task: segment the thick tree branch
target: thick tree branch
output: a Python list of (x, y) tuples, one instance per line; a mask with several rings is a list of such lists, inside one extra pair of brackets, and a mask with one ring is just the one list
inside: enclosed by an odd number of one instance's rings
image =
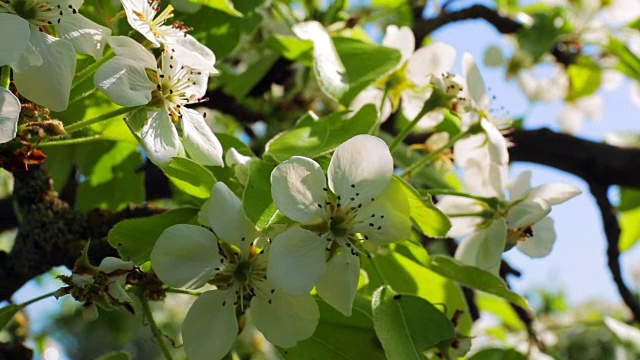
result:
[(443, 12), (437, 17), (426, 19), (416, 18), (414, 24), (414, 32), (417, 46), (419, 46), (426, 37), (436, 30), (450, 23), (466, 20), (477, 19), (482, 19), (488, 22), (499, 32), (505, 34), (515, 33), (521, 28), (522, 24), (508, 17), (500, 15), (495, 9), (491, 9), (483, 5), (477, 4), (465, 9), (449, 12)]
[(607, 247), (608, 265), (614, 281), (623, 300), (631, 311), (635, 322), (640, 322), (640, 305), (637, 298), (629, 289), (626, 285), (622, 277), (619, 260), (620, 253), (619, 248), (619, 238), (621, 232), (614, 208), (611, 204), (607, 196), (608, 186), (595, 183), (589, 183), (590, 190), (595, 199), (600, 211), (607, 241)]
[(623, 148), (582, 139), (569, 135), (552, 132), (548, 129), (541, 129), (537, 130), (515, 130), (507, 136), (514, 145), (509, 150), (512, 161), (518, 161), (531, 162), (549, 166), (575, 175), (590, 183), (600, 184), (604, 186), (613, 185), (640, 187), (640, 172), (636, 170), (640, 167), (640, 149)]
[(116, 250), (107, 243), (106, 238), (109, 230), (118, 222), (124, 219), (156, 214), (164, 210), (151, 205), (131, 206), (119, 212), (96, 210), (86, 214), (72, 209), (69, 204), (61, 200), (53, 189), (48, 173), (41, 166), (31, 166), (28, 171), (22, 170), (14, 171), (14, 186), (13, 199), (20, 215), (19, 228), (11, 253), (0, 252), (0, 301), (9, 300), (13, 293), (32, 278), (48, 271), (54, 266), (64, 265), (71, 268), (84, 247), (85, 241), (91, 240), (89, 255), (92, 263), (98, 264), (105, 256), (117, 256)]

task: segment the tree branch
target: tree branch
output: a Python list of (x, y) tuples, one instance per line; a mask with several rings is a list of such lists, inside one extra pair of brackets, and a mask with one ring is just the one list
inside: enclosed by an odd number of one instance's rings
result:
[(515, 130), (507, 136), (515, 145), (509, 149), (511, 160), (529, 162), (545, 165), (576, 175), (589, 183), (595, 183), (603, 186), (616, 185), (640, 187), (640, 172), (636, 170), (640, 167), (640, 149), (623, 148), (582, 139), (569, 135), (556, 133), (544, 128), (536, 130)]
[(414, 24), (414, 31), (417, 48), (421, 45), (425, 37), (426, 37), (436, 30), (450, 23), (466, 20), (477, 19), (482, 19), (488, 22), (499, 32), (505, 34), (515, 33), (521, 28), (522, 24), (508, 17), (500, 15), (495, 9), (491, 9), (483, 5), (477, 4), (467, 8), (450, 12), (444, 12), (436, 17), (428, 19), (416, 18)]
[(595, 183), (589, 183), (590, 190), (595, 199), (600, 211), (607, 241), (607, 247), (608, 265), (614, 281), (623, 300), (631, 311), (635, 322), (640, 322), (640, 305), (637, 298), (629, 289), (626, 285), (622, 277), (619, 260), (620, 253), (619, 248), (619, 239), (621, 231), (619, 225), (615, 210), (611, 204), (607, 196), (608, 186)]

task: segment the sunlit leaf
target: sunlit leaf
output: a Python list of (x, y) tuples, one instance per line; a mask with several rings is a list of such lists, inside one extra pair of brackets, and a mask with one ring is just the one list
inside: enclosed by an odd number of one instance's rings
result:
[(248, 219), (252, 221), (260, 231), (264, 231), (275, 221), (283, 216), (277, 209), (272, 199), (271, 195), (270, 176), (276, 164), (260, 161), (256, 161), (251, 164), (249, 178), (243, 196), (243, 208)]
[(299, 342), (297, 346), (289, 349), (281, 349), (280, 352), (285, 359), (300, 360), (334, 359), (355, 360), (365, 359), (370, 360), (386, 360), (385, 354), (373, 328), (370, 300), (357, 295), (353, 307), (353, 312), (350, 317), (346, 317), (322, 301), (318, 301), (321, 317), (317, 328), (313, 336), (306, 340)]
[(136, 264), (140, 264), (148, 261), (152, 249), (161, 233), (169, 226), (177, 224), (196, 224), (197, 214), (200, 209), (194, 208), (179, 208), (156, 215), (144, 218), (129, 219), (120, 222), (111, 229), (108, 236), (110, 244), (116, 248), (123, 259), (132, 261)]
[(480, 351), (469, 358), (469, 360), (527, 360), (526, 356), (512, 349), (500, 349), (496, 348), (494, 349), (487, 349)]
[(451, 223), (448, 217), (434, 205), (430, 198), (423, 199), (420, 195), (414, 188), (399, 177), (394, 175), (393, 180), (401, 184), (409, 201), (411, 218), (413, 221), (424, 234), (433, 237), (444, 237), (451, 227)]
[(191, 2), (197, 4), (201, 4), (205, 6), (213, 8), (224, 12), (232, 16), (239, 17), (243, 17), (242, 13), (235, 9), (232, 2), (229, 0), (188, 0)]
[(452, 323), (445, 315), (426, 300), (420, 297), (396, 293), (388, 286), (383, 286), (374, 292), (372, 300), (374, 327), (377, 335), (382, 344), (388, 359), (395, 360), (425, 359), (423, 352), (443, 341), (452, 339), (456, 336)]
[(208, 199), (210, 196), (210, 192), (216, 180), (211, 172), (201, 165), (190, 159), (185, 158), (175, 157), (168, 165), (162, 168), (163, 171), (175, 186), (186, 193), (194, 197), (201, 199)]
[(505, 282), (501, 279), (486, 271), (484, 271), (476, 267), (464, 265), (450, 257), (441, 255), (436, 255), (431, 257), (431, 261), (427, 265), (428, 268), (439, 274), (469, 287), (489, 293), (503, 298), (525, 308), (529, 308), (527, 301), (520, 295), (509, 290)]

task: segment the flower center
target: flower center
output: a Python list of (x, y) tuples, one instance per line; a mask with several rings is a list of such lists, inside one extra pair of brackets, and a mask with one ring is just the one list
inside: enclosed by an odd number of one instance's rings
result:
[[(151, 106), (161, 107), (165, 106), (175, 124), (180, 118), (180, 110), (183, 105), (205, 101), (207, 99), (197, 98), (194, 91), (188, 91), (195, 88), (198, 84), (193, 75), (200, 75), (201, 73), (181, 65), (169, 64), (167, 68), (157, 70), (157, 77), (155, 76), (157, 83), (157, 89), (152, 94)], [(169, 60), (171, 58), (167, 57), (165, 59)]]
[(253, 267), (250, 260), (241, 261), (234, 269), (233, 276), (234, 280), (241, 284), (245, 284), (249, 281), (251, 273)]
[(332, 234), (336, 237), (346, 237), (349, 233), (349, 228), (347, 227), (348, 219), (344, 215), (346, 214), (336, 214), (330, 217), (329, 222), (329, 229)]

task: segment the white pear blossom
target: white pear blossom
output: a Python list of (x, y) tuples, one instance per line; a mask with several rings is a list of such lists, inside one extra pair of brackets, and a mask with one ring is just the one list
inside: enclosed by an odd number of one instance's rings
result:
[(5, 143), (13, 139), (16, 135), (18, 126), (18, 122), (21, 109), (21, 104), (17, 97), (9, 90), (0, 87), (0, 143)]
[(462, 262), (498, 274), (502, 252), (516, 246), (520, 251), (533, 258), (544, 257), (550, 253), (556, 238), (552, 220), (548, 215), (552, 206), (562, 203), (578, 195), (582, 192), (573, 186), (559, 183), (546, 184), (531, 188), (530, 183), (531, 172), (527, 171), (520, 174), (510, 185), (508, 201), (504, 192), (495, 197), (500, 202), (495, 208), (491, 208), (483, 201), (461, 197), (445, 196), (438, 202), (438, 207), (451, 217), (452, 227), (448, 235), (457, 237), (464, 236), (454, 256)]
[(273, 239), (269, 255), (271, 264), (278, 264), (268, 268), (268, 277), (276, 286), (293, 295), (307, 294), (315, 285), (319, 296), (329, 304), (347, 316), (351, 314), (359, 277), (360, 263), (358, 247), (364, 242), (379, 245), (407, 239), (410, 233), (409, 204), (398, 184), (392, 181), (393, 160), (386, 144), (378, 138), (368, 135), (358, 135), (345, 142), (337, 148), (329, 164), (327, 178), (318, 163), (306, 157), (295, 156), (277, 166), (271, 174), (271, 190), (273, 199), (278, 209), (289, 218), (300, 223), (279, 234)]
[(465, 103), (463, 107), (469, 110), (462, 114), (464, 128), (476, 127), (478, 129), (475, 135), (467, 136), (454, 144), (455, 164), (464, 169), (464, 184), (468, 191), (475, 194), (485, 196), (497, 196), (502, 193), (507, 181), (507, 177), (509, 158), (506, 141), (491, 116), (490, 104), (485, 85), (479, 70), (471, 54), (465, 53), (463, 57), (463, 69), (465, 86), (463, 90)]
[(201, 102), (207, 88), (208, 73), (192, 69), (178, 62), (171, 54), (163, 53), (159, 68), (152, 54), (138, 43), (128, 37), (110, 37), (108, 41), (116, 55), (99, 68), (94, 77), (94, 84), (112, 99), (117, 104), (128, 107), (139, 107), (129, 119), (129, 125), (138, 136), (150, 160), (157, 165), (164, 166), (181, 152), (180, 138), (174, 125), (180, 123), (182, 130), (182, 144), (192, 159), (204, 165), (222, 165), (222, 145), (206, 123), (202, 114), (186, 105)]
[(101, 58), (104, 48), (105, 38), (111, 34), (110, 30), (91, 21), (77, 12), (83, 1), (79, 0), (9, 0), (0, 2), (0, 46), (3, 50), (0, 54), (0, 65), (10, 65), (14, 72), (14, 82), (22, 95), (32, 101), (56, 111), (63, 111), (68, 105), (70, 89), (76, 66), (76, 52), (87, 54), (97, 59)]
[(171, 53), (178, 62), (193, 69), (217, 74), (217, 70), (213, 67), (216, 59), (213, 52), (190, 35), (185, 32), (190, 29), (180, 22), (176, 22), (171, 25), (165, 25), (166, 21), (173, 17), (173, 6), (169, 5), (158, 15), (160, 0), (121, 0), (124, 9), (126, 13), (127, 19), (132, 28), (139, 32), (156, 47), (164, 45), (165, 51)]
[(215, 234), (200, 226), (181, 224), (168, 227), (156, 242), (151, 254), (152, 267), (161, 280), (171, 286), (196, 290), (208, 283), (216, 285), (217, 289), (202, 293), (189, 310), (182, 327), (184, 347), (191, 360), (214, 360), (223, 358), (233, 346), (239, 330), (236, 314), (248, 311), (249, 318), (266, 339), (279, 346), (290, 347), (314, 334), (319, 318), (319, 311), (312, 295), (292, 296), (273, 286), (267, 278), (267, 255), (256, 248), (255, 244), (262, 236), (244, 214), (241, 201), (224, 183), (218, 182), (213, 187), (207, 211), (208, 221)]
[[(380, 120), (385, 121), (390, 115), (392, 111), (398, 108), (400, 101), (402, 101), (402, 112), (408, 119), (413, 120), (421, 111), (425, 102), (432, 95), (432, 89), (428, 86), (432, 82), (445, 90), (454, 83), (454, 78), (447, 74), (455, 59), (455, 49), (447, 44), (436, 42), (415, 51), (415, 36), (409, 27), (398, 27), (394, 25), (389, 25), (386, 30), (382, 45), (399, 50), (402, 57), (400, 62), (390, 73), (375, 84), (363, 90), (353, 101), (350, 107), (354, 109), (358, 109), (367, 104), (373, 103), (380, 111)], [(440, 112), (432, 112), (422, 118), (420, 126), (424, 128), (429, 128), (435, 126), (444, 118)]]

